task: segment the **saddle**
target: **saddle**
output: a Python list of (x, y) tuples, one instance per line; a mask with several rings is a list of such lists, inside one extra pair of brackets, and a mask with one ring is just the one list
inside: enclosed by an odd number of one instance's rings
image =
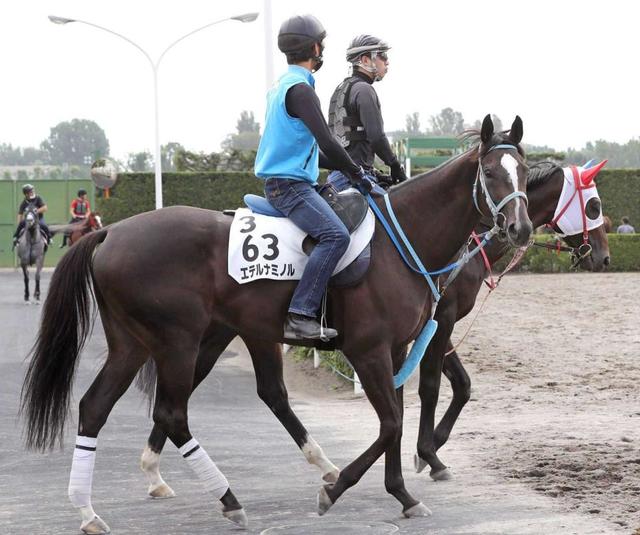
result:
[[(338, 192), (329, 184), (322, 185), (318, 192), (329, 205), (344, 224), (350, 234), (360, 227), (368, 212), (368, 202), (362, 194), (353, 188)], [(370, 243), (359, 256), (346, 268), (330, 279), (330, 286), (337, 287), (349, 286), (358, 282), (367, 272), (371, 256), (371, 248)], [(252, 194), (246, 194), (243, 199), (246, 205), (252, 212), (273, 217), (287, 217), (283, 213), (273, 207), (264, 197)], [(308, 257), (317, 244), (317, 240), (308, 235), (302, 242), (302, 250)], [(231, 215), (232, 211), (225, 210), (225, 213)]]
[[(368, 208), (368, 203), (364, 196), (355, 189), (351, 188), (338, 193), (330, 184), (325, 184), (319, 189), (319, 193), (345, 225), (350, 234), (354, 232), (360, 225), (366, 216)], [(264, 197), (252, 194), (248, 194), (244, 196), (244, 202), (253, 212), (274, 217), (285, 217), (287, 216), (272, 206)]]

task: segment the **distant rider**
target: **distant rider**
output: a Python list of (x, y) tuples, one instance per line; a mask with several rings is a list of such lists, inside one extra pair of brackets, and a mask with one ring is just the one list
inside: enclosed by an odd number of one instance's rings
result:
[[(71, 203), (70, 208), (70, 213), (71, 217), (70, 224), (81, 222), (86, 220), (91, 213), (90, 204), (87, 198), (87, 191), (84, 189), (78, 189), (77, 196)], [(67, 244), (70, 234), (65, 232), (60, 248), (64, 248)]]
[(29, 205), (33, 205), (37, 210), (40, 228), (44, 231), (47, 239), (47, 244), (51, 243), (51, 235), (49, 229), (44, 220), (43, 214), (47, 211), (48, 208), (44, 200), (40, 196), (36, 194), (34, 186), (30, 184), (25, 184), (22, 189), (24, 196), (24, 198), (19, 207), (18, 214), (18, 225), (13, 237), (13, 248), (17, 245), (21, 232), (25, 227), (24, 213)]

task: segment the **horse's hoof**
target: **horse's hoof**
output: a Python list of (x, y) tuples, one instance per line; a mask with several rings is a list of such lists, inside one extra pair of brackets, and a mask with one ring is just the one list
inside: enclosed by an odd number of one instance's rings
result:
[(82, 524), (80, 528), (82, 532), (88, 535), (99, 535), (108, 534), (111, 532), (109, 526), (96, 514), (92, 519)]
[(248, 528), (248, 519), (245, 513), (243, 508), (227, 511), (223, 511), (223, 516), (238, 526), (242, 528)]
[(27, 298), (24, 302), (25, 305), (30, 305), (31, 303)]
[(416, 453), (414, 456), (414, 465), (416, 473), (421, 473), (428, 464), (425, 460), (424, 460)]
[(338, 478), (339, 478), (340, 472), (338, 469), (336, 469), (323, 475), (322, 478), (325, 481), (329, 483), (333, 483), (337, 482)]
[(152, 485), (149, 486), (148, 491), (149, 496), (155, 499), (161, 499), (172, 498), (176, 496), (176, 495), (172, 488), (165, 483), (163, 483), (154, 486)]
[(451, 472), (448, 468), (444, 468), (444, 469), (437, 471), (431, 471), (430, 473), (430, 477), (435, 481), (447, 481), (453, 479), (453, 476)]
[(432, 515), (432, 513), (421, 501), (415, 505), (404, 511), (403, 510), (403, 515), (407, 518), (424, 517), (428, 517)]
[(317, 499), (318, 511), (318, 515), (322, 516), (332, 507), (333, 503), (330, 498), (326, 490), (325, 485), (319, 489)]

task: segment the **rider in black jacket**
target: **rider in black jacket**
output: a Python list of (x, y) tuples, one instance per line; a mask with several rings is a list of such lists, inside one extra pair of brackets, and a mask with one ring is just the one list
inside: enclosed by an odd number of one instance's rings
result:
[[(396, 184), (407, 179), (405, 172), (392, 150), (385, 134), (379, 99), (373, 86), (373, 82), (382, 80), (387, 73), (389, 64), (387, 53), (390, 47), (387, 43), (376, 37), (369, 35), (360, 35), (353, 39), (346, 53), (346, 58), (352, 65), (353, 73), (338, 85), (331, 98), (329, 112), (329, 126), (356, 164), (361, 165), (370, 176), (377, 182), (374, 172), (374, 159), (376, 155), (391, 169), (390, 183)], [(328, 179), (339, 191), (350, 186), (348, 179), (341, 171), (333, 171)]]

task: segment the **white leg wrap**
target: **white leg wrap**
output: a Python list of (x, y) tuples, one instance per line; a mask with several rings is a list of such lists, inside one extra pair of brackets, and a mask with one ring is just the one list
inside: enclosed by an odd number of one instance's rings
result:
[(188, 464), (195, 473), (203, 482), (206, 490), (211, 493), (218, 499), (222, 498), (229, 488), (228, 482), (226, 478), (211, 459), (204, 449), (199, 445), (196, 439), (192, 438), (178, 450), (186, 460)]
[(91, 508), (92, 477), (95, 463), (97, 439), (88, 437), (77, 436), (70, 475), (68, 491), (69, 498), (74, 507), (79, 508)]

